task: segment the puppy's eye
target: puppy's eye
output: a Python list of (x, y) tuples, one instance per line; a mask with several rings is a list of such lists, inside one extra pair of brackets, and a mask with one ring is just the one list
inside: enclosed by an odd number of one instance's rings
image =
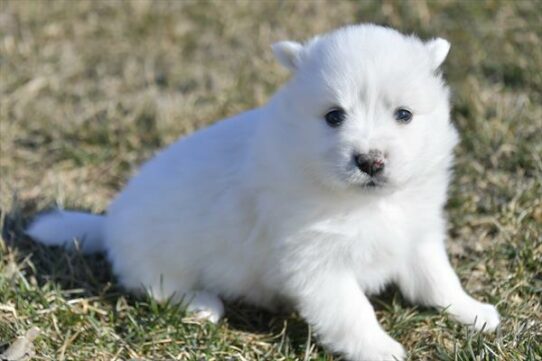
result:
[(340, 108), (333, 108), (325, 115), (325, 119), (327, 123), (330, 127), (337, 127), (341, 125), (346, 118), (346, 114), (344, 110)]
[(394, 115), (395, 119), (399, 122), (405, 124), (409, 123), (412, 119), (413, 115), (412, 112), (404, 108), (399, 108), (395, 111)]

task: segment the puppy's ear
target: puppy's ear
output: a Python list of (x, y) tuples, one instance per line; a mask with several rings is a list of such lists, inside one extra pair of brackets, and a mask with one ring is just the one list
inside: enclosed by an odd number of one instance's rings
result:
[(299, 68), (300, 62), (301, 54), (303, 50), (303, 45), (299, 43), (291, 41), (280, 41), (272, 45), (272, 49), (275, 56), (279, 63), (291, 71), (295, 71)]
[(431, 65), (435, 71), (444, 61), (450, 49), (450, 43), (446, 40), (442, 38), (436, 38), (429, 41), (425, 43), (426, 49), (427, 49), (431, 60)]

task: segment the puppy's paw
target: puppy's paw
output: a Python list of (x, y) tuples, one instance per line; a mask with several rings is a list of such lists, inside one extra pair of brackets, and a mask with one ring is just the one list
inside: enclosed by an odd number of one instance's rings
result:
[(490, 304), (479, 303), (477, 310), (475, 311), (476, 315), (476, 319), (472, 322), (472, 327), (477, 330), (482, 330), (485, 332), (493, 332), (497, 328), (500, 323), (500, 317), (498, 312), (494, 306)]
[(222, 301), (215, 295), (207, 292), (198, 292), (193, 295), (191, 300), (186, 309), (189, 314), (189, 318), (201, 321), (207, 321), (216, 324), (222, 317), (224, 313), (224, 307)]
[(205, 321), (210, 322), (216, 325), (221, 318), (223, 316), (215, 310), (209, 309), (201, 309), (203, 310), (199, 310), (192, 313), (190, 318), (194, 319), (198, 321)]
[(474, 301), (458, 309), (459, 308), (454, 309), (452, 313), (459, 322), (466, 324), (477, 331), (490, 332), (494, 331), (500, 323), (499, 313), (493, 305)]
[(402, 345), (386, 334), (376, 339), (372, 339), (370, 343), (369, 341), (363, 349), (360, 357), (355, 359), (357, 361), (402, 361), (406, 358), (406, 353)]

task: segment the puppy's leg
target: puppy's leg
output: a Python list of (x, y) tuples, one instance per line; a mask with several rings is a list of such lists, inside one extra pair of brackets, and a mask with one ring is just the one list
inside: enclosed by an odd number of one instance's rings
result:
[(350, 361), (383, 361), (404, 360), (405, 353), (402, 346), (388, 335), (381, 327), (377, 320), (372, 306), (359, 287), (353, 275), (343, 272), (332, 274), (327, 269), (325, 274), (316, 274), (304, 275), (296, 280), (292, 278), (290, 286), (299, 311), (306, 321), (311, 324), (322, 342), (334, 351), (344, 354)]
[(476, 330), (493, 331), (499, 324), (499, 315), (495, 307), (489, 304), (482, 303), (474, 299), (464, 291), (456, 274), (453, 270), (446, 254), (443, 231), (429, 235), (416, 246), (413, 252), (406, 261), (406, 266), (400, 273), (398, 280), (399, 285), (405, 297), (411, 301), (445, 310), (459, 322), (470, 325)]

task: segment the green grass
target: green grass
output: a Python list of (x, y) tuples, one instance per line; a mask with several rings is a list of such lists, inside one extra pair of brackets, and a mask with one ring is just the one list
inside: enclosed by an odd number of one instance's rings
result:
[(36, 245), (22, 235), (24, 227), (37, 211), (57, 206), (100, 212), (141, 163), (161, 147), (220, 118), (262, 104), (289, 75), (273, 62), (269, 44), (285, 38), (302, 39), (344, 24), (371, 21), (427, 36), (444, 36), (453, 43), (444, 71), (453, 91), (453, 117), (462, 135), (448, 209), (450, 222), (449, 250), (452, 261), (468, 291), (479, 299), (495, 303), (502, 315), (503, 325), (495, 335), (474, 334), (436, 311), (411, 307), (393, 290), (373, 300), (383, 326), (409, 350), (411, 360), (494, 360), (533, 361), (542, 359), (542, 34), (540, 1), (413, 1), (409, 2), (337, 1), (224, 1), (218, 2), (161, 1), (45, 2), (47, 1), (0, 1), (0, 284), (0, 352), (17, 337), (35, 325), (43, 331), (35, 341), (36, 359), (103, 360), (135, 358), (197, 360), (338, 360), (318, 346), (308, 326), (295, 314), (275, 315), (243, 305), (228, 304), (226, 319), (217, 326), (193, 323), (175, 307), (127, 295), (119, 287), (103, 257), (88, 257)]

